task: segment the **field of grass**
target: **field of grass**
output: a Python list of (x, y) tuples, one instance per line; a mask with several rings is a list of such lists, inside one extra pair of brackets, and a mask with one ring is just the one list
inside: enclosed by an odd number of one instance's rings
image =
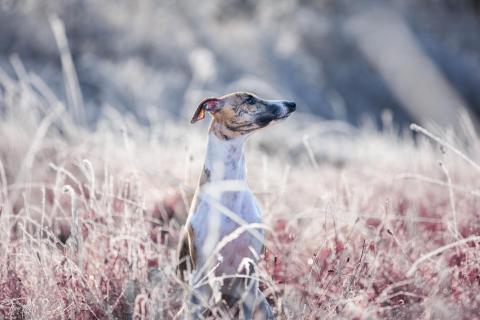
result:
[[(338, 122), (325, 122), (299, 112), (285, 123), (252, 137), (247, 149), (249, 184), (259, 200), (268, 232), (266, 250), (259, 267), (263, 290), (280, 319), (480, 319), (480, 175), (478, 138), (467, 117), (463, 121), (464, 132), (439, 132), (438, 137), (416, 126), (401, 134), (389, 123), (389, 114), (384, 115), (385, 132), (380, 133), (366, 125), (360, 129)], [(206, 135), (206, 125), (191, 126), (186, 118), (175, 121), (152, 116), (147, 127), (108, 107), (94, 129), (76, 125), (82, 104), (64, 103), (53, 94), (37, 75), (27, 73), (19, 62), (15, 79), (0, 71), (0, 319), (170, 319), (181, 306), (182, 286), (175, 274), (175, 251), (181, 226), (184, 221), (202, 165)]]

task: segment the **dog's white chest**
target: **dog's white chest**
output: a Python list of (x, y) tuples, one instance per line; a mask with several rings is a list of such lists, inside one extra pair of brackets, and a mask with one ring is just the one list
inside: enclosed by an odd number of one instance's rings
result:
[[(207, 269), (216, 265), (215, 274), (234, 274), (243, 270), (238, 270), (245, 258), (257, 261), (262, 249), (263, 233), (262, 229), (248, 227), (249, 224), (261, 224), (261, 215), (251, 191), (240, 191), (236, 192), (224, 192), (218, 199), (200, 199), (196, 211), (192, 212), (191, 223), (194, 235), (193, 244), (195, 248), (197, 263), (197, 270), (208, 263)], [(243, 227), (238, 223), (244, 221)], [(232, 220), (231, 214), (235, 215)]]

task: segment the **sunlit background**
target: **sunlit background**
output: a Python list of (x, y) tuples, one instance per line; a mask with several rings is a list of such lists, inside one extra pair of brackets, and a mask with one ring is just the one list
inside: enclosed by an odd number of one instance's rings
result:
[[(78, 118), (93, 126), (107, 106), (129, 113), (145, 124), (160, 117), (169, 117), (184, 121), (188, 120), (196, 103), (205, 96), (220, 95), (233, 91), (249, 90), (267, 98), (284, 98), (296, 101), (300, 112), (313, 114), (326, 119), (344, 120), (356, 126), (370, 120), (381, 129), (386, 110), (391, 110), (394, 122), (402, 126), (413, 121), (426, 125), (458, 126), (458, 113), (467, 113), (475, 120), (480, 114), (480, 17), (479, 2), (472, 0), (451, 1), (447, 0), (333, 1), (329, 0), (309, 1), (282, 0), (278, 1), (214, 0), (200, 4), (196, 1), (94, 1), (29, 1), (1, 0), (0, 5), (0, 68), (12, 78), (23, 72), (35, 72), (58, 96), (85, 104), (85, 112)], [(59, 47), (62, 27), (62, 21), (82, 94), (77, 97), (67, 97)]]
[(177, 245), (204, 163), (208, 120), (190, 125), (193, 112), (202, 98), (247, 90), (266, 98), (295, 100), (298, 110), (284, 122), (255, 134), (245, 146), (249, 185), (262, 211), (262, 222), (267, 229), (264, 251), (257, 268), (261, 286), (278, 319), (477, 319), (480, 308), (480, 138), (480, 0), (168, 0), (108, 0), (0, 0), (0, 319), (172, 319), (182, 305), (184, 290), (175, 270)]

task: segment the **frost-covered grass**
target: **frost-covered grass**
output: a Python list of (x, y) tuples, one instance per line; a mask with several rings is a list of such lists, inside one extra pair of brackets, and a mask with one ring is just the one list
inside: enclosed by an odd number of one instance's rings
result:
[[(380, 133), (368, 128), (356, 129), (342, 123), (321, 121), (298, 113), (285, 123), (252, 137), (247, 149), (249, 183), (260, 203), (268, 232), (266, 251), (258, 270), (262, 286), (279, 319), (374, 319), (379, 318), (412, 319), (473, 319), (480, 316), (480, 207), (478, 139), (468, 121), (464, 121), (465, 132), (448, 132), (434, 136), (418, 127), (415, 140), (409, 132), (399, 136), (388, 128), (388, 115), (384, 116), (387, 131)], [(159, 117), (150, 119), (151, 126), (140, 126), (130, 117), (107, 108), (95, 130), (76, 125), (68, 108), (51, 93), (37, 76), (25, 72), (16, 79), (0, 73), (0, 319), (169, 319), (177, 312), (182, 300), (182, 286), (174, 273), (176, 244), (202, 165), (207, 127), (186, 125), (188, 119), (176, 122)]]

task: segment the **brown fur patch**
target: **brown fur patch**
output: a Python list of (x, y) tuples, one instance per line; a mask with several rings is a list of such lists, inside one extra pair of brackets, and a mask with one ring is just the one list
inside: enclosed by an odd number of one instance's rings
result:
[(225, 123), (219, 123), (218, 121), (214, 120), (213, 120), (211, 125), (210, 128), (210, 132), (213, 132), (218, 139), (223, 140), (229, 140), (239, 136), (243, 134), (240, 132), (234, 132), (230, 130), (226, 127)]
[(212, 114), (214, 119), (210, 128), (210, 131), (214, 133), (219, 139), (228, 140), (243, 135), (247, 134), (259, 128), (256, 124), (256, 119), (260, 114), (268, 112), (267, 107), (267, 103), (263, 100), (249, 93), (245, 93), (233, 93), (219, 98), (224, 102), (224, 106), (219, 111)]
[(210, 177), (211, 173), (209, 169), (205, 167), (204, 166), (202, 173), (199, 183), (200, 186), (204, 185), (206, 183), (210, 182)]
[[(226, 140), (232, 139), (239, 136), (248, 134), (256, 130), (267, 126), (277, 116), (274, 111), (276, 107), (271, 102), (262, 99), (250, 93), (244, 92), (237, 92), (218, 98), (208, 98), (203, 100), (198, 107), (196, 113), (192, 119), (192, 123), (202, 119), (205, 115), (205, 111), (209, 111), (213, 118), (212, 124), (210, 127), (210, 132), (213, 132), (219, 139)], [(206, 108), (205, 106), (208, 101), (209, 104)]]
[(237, 117), (237, 112), (236, 114), (235, 109), (230, 103), (226, 103), (228, 104), (219, 111), (213, 114), (213, 116), (217, 122), (222, 123), (230, 121), (235, 118)]
[(191, 270), (195, 269), (196, 263), (196, 250), (194, 246), (194, 233), (193, 229), (190, 225), (186, 225), (182, 231), (179, 243), (178, 254), (177, 275), (184, 283), (187, 279), (185, 277), (186, 273), (191, 272)]

